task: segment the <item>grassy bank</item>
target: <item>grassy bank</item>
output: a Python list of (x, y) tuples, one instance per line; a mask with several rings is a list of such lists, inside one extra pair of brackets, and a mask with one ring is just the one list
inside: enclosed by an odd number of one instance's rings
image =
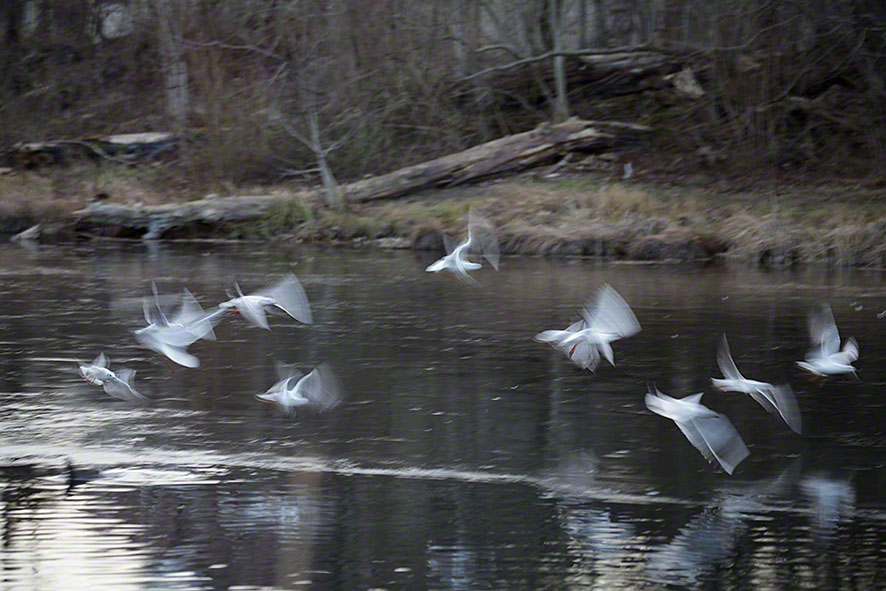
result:
[[(737, 191), (669, 181), (617, 181), (598, 174), (539, 180), (528, 175), (475, 186), (435, 190), (401, 199), (349, 205), (344, 211), (330, 210), (310, 191), (297, 191), (285, 186), (213, 187), (220, 194), (273, 194), (277, 198), (267, 214), (253, 223), (203, 228), (177, 237), (207, 237), (258, 240), (288, 240), (343, 244), (376, 244), (442, 250), (441, 231), (457, 235), (464, 232), (468, 208), (474, 207), (492, 220), (499, 232), (503, 252), (568, 256), (602, 256), (635, 260), (698, 259), (720, 256), (761, 264), (824, 263), (849, 266), (880, 267), (886, 265), (886, 206), (880, 189), (832, 184), (814, 187), (792, 186), (771, 190)], [(0, 176), (0, 218), (6, 235), (40, 221), (71, 227), (74, 221), (73, 213), (98, 194), (118, 203), (150, 205), (199, 197), (203, 192), (152, 170), (95, 173), (88, 169), (67, 169), (46, 175), (26, 172)]]

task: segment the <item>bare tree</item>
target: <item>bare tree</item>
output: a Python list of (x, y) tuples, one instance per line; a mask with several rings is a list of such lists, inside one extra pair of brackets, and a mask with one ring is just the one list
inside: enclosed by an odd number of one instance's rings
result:
[(556, 124), (569, 118), (569, 109), (565, 68), (565, 58), (562, 54), (564, 47), (564, 23), (567, 6), (566, 0), (549, 0), (550, 12), (550, 25), (553, 42), (553, 66), (555, 85), (555, 96), (552, 119)]

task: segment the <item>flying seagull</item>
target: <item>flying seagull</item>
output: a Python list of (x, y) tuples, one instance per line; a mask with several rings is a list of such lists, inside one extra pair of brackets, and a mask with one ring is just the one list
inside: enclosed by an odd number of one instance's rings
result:
[(213, 328), (223, 317), (218, 314), (206, 314), (196, 299), (187, 289), (183, 290), (178, 311), (168, 318), (161, 306), (156, 287), (153, 283), (154, 299), (143, 298), (143, 308), (145, 320), (149, 325), (134, 332), (134, 336), (142, 346), (162, 354), (175, 363), (190, 368), (198, 367), (200, 363), (198, 358), (187, 352), (186, 348), (201, 338), (215, 339)]
[(602, 355), (614, 367), (614, 355), (610, 342), (637, 334), (641, 329), (639, 322), (629, 306), (617, 291), (608, 284), (604, 284), (593, 298), (588, 300), (581, 312), (581, 319), (563, 330), (547, 330), (536, 335), (534, 340), (551, 345), (566, 354), (577, 366), (594, 371)]
[(329, 410), (340, 403), (342, 398), (340, 382), (327, 363), (323, 363), (315, 368), (307, 375), (293, 367), (281, 364), (277, 365), (279, 381), (269, 388), (265, 393), (256, 395), (259, 400), (275, 403), (288, 415), (293, 416), (298, 408), (309, 405), (321, 411)]
[(716, 462), (730, 475), (741, 461), (749, 455), (747, 447), (727, 417), (711, 410), (700, 403), (703, 392), (680, 399), (673, 398), (662, 393), (651, 383), (645, 398), (646, 405), (652, 412), (673, 420), (694, 447), (711, 463)]
[(724, 378), (712, 378), (712, 384), (717, 388), (724, 391), (741, 392), (749, 395), (771, 414), (778, 415), (796, 433), (801, 433), (802, 423), (800, 412), (793, 392), (788, 384), (776, 386), (769, 383), (748, 379), (742, 376), (732, 358), (726, 335), (724, 333), (718, 348), (717, 361)]
[(79, 373), (90, 385), (101, 386), (107, 394), (122, 400), (132, 402), (145, 402), (149, 399), (134, 389), (132, 384), (136, 370), (125, 368), (120, 369), (116, 373), (108, 369), (109, 361), (105, 353), (100, 353), (89, 365), (78, 362)]
[(251, 324), (265, 329), (270, 330), (266, 315), (266, 309), (277, 308), (301, 323), (308, 324), (313, 323), (311, 310), (307, 296), (300, 282), (293, 273), (289, 273), (277, 283), (248, 295), (243, 294), (238, 284), (234, 283), (237, 296), (219, 304), (220, 311), (238, 313)]
[(859, 350), (857, 341), (851, 337), (845, 341), (840, 351), (841, 339), (830, 306), (826, 304), (819, 309), (810, 311), (808, 323), (810, 335), (813, 346), (807, 353), (804, 361), (797, 361), (798, 366), (818, 376), (825, 376), (850, 373), (857, 377), (856, 370), (851, 364), (859, 358)]
[(479, 286), (480, 284), (467, 273), (483, 266), (467, 259), (468, 254), (476, 254), (485, 258), (497, 271), (499, 262), (499, 246), (495, 232), (490, 222), (486, 219), (474, 213), (472, 208), (469, 212), (468, 237), (456, 246), (444, 233), (443, 237), (447, 255), (427, 267), (426, 272), (439, 272), (445, 270), (450, 272), (463, 281), (470, 284)]

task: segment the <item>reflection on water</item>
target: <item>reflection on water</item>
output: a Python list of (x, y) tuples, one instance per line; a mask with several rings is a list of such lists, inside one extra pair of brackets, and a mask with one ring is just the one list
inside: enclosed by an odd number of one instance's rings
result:
[(824, 537), (832, 537), (842, 519), (851, 519), (855, 504), (855, 491), (851, 482), (845, 479), (831, 478), (819, 475), (810, 475), (801, 482), (801, 490), (811, 506), (813, 526), (815, 533)]
[[(886, 308), (881, 274), (808, 269), (771, 273), (743, 269), (661, 267), (505, 258), (499, 273), (484, 273), (482, 290), (422, 272), (430, 258), (411, 253), (252, 249), (246, 246), (0, 249), (0, 566), (3, 589), (224, 589), (228, 588), (407, 589), (720, 589), (875, 589), (884, 578), (886, 521), (881, 358), (886, 358), (877, 311)], [(149, 292), (152, 278), (169, 294), (186, 285), (206, 308), (220, 302), (232, 278), (256, 286), (292, 271), (298, 274), (312, 302), (315, 324), (309, 327), (271, 316), (271, 333), (227, 320), (216, 328), (217, 341), (191, 345), (202, 366), (172, 373), (156, 355), (137, 346), (130, 331), (143, 323), (138, 297)], [(607, 281), (632, 305), (644, 331), (617, 344), (617, 365), (583, 373), (562, 355), (531, 340), (543, 327), (568, 325), (577, 306)], [(706, 464), (677, 429), (646, 411), (643, 399), (649, 379), (676, 397), (705, 391), (705, 404), (729, 417), (751, 451), (732, 478)], [(830, 301), (842, 333), (855, 335), (861, 345), (860, 378), (810, 382), (793, 366), (808, 348), (805, 313), (821, 301)], [(344, 402), (332, 411), (287, 417), (253, 398), (274, 381), (277, 359), (307, 369), (328, 361), (343, 381)], [(742, 371), (767, 382), (792, 384), (803, 416), (804, 435), (797, 436), (746, 396), (712, 391), (717, 341), (725, 330)], [(72, 360), (93, 358), (105, 350), (115, 367), (133, 367), (153, 405), (134, 406), (83, 385)]]

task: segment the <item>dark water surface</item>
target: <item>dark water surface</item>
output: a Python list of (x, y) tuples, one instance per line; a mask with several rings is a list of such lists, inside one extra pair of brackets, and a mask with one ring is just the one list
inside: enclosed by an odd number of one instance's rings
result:
[[(883, 589), (886, 584), (886, 436), (886, 336), (884, 273), (814, 270), (771, 272), (724, 268), (658, 267), (515, 258), (503, 260), (501, 272), (479, 271), (480, 289), (422, 271), (429, 258), (414, 253), (212, 246), (136, 245), (112, 248), (0, 248), (0, 589), (749, 589)], [(137, 347), (130, 331), (144, 323), (137, 297), (149, 292), (152, 277), (168, 293), (187, 286), (207, 308), (221, 300), (234, 277), (248, 291), (293, 270), (302, 279), (314, 309), (315, 325), (301, 328), (285, 317), (271, 316), (272, 333), (229, 319), (216, 328), (217, 340), (191, 346), (203, 365), (171, 372), (157, 355)], [(614, 344), (617, 367), (602, 363), (595, 375), (581, 372), (559, 353), (531, 341), (538, 330), (566, 327), (587, 296), (608, 281), (629, 301), (644, 329), (639, 335)], [(708, 465), (671, 422), (644, 409), (647, 379), (675, 397), (705, 391), (705, 404), (729, 416), (752, 452), (731, 477)], [(275, 382), (275, 359), (309, 368), (329, 360), (345, 384), (346, 402), (325, 415), (303, 412), (291, 419), (253, 397)], [(794, 365), (808, 348), (805, 315), (810, 305), (829, 300), (842, 335), (859, 339), (859, 380), (836, 378), (820, 384), (807, 380)], [(713, 392), (716, 341), (726, 330), (736, 362), (746, 377), (793, 384), (803, 416), (804, 434), (798, 437), (746, 396)], [(104, 350), (113, 368), (137, 368), (136, 386), (156, 400), (146, 407), (115, 400), (78, 378), (73, 359), (90, 360)]]

